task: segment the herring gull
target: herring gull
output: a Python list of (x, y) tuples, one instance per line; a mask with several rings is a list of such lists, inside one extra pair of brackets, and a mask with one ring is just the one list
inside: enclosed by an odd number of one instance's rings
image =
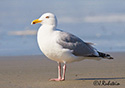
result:
[[(45, 55), (46, 56), (50, 59), (56, 61), (58, 64), (58, 78), (49, 79), (52, 81), (63, 81), (65, 80), (66, 66), (67, 63), (78, 61), (86, 59), (90, 59), (99, 60), (103, 58), (112, 59), (114, 58), (107, 54), (100, 52), (97, 50), (92, 46), (91, 47), (91, 43), (89, 43), (85, 42), (76, 36), (70, 33), (62, 31), (62, 30), (56, 28), (57, 24), (57, 20), (55, 15), (51, 13), (44, 13), (39, 19), (33, 20), (31, 24), (34, 24), (39, 23), (43, 25), (39, 28), (37, 35), (37, 38), (38, 44), (41, 50)], [(61, 63), (64, 63), (63, 70), (62, 76), (61, 73)]]

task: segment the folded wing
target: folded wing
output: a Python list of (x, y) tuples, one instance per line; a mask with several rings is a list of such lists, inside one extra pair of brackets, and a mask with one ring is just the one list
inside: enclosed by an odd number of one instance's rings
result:
[(84, 56), (85, 57), (92, 56), (96, 57), (94, 56), (98, 56), (98, 53), (95, 48), (94, 48), (88, 43), (86, 43), (79, 38), (69, 33), (64, 32), (60, 32), (60, 37), (58, 41), (56, 42), (59, 44), (64, 48), (72, 50), (72, 54), (74, 54), (76, 56)]

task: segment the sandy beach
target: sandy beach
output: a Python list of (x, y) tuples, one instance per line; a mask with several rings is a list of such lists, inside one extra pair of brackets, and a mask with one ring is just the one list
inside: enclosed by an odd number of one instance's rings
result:
[(125, 86), (125, 53), (121, 52), (122, 53), (109, 53), (116, 59), (110, 60), (103, 60), (99, 61), (89, 60), (85, 60), (68, 64), (67, 65), (66, 81), (59, 82), (49, 81), (48, 80), (57, 76), (57, 63), (48, 59), (44, 56), (43, 55), (39, 56), (40, 55), (32, 56), (1, 56), (0, 59), (0, 88), (104, 88), (102, 87), (107, 88), (111, 87), (116, 88), (124, 88)]

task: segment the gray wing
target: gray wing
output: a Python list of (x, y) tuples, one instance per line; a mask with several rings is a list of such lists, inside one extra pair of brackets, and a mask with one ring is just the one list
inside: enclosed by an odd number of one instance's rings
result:
[(56, 42), (59, 44), (64, 48), (69, 49), (73, 51), (72, 54), (74, 54), (76, 56), (97, 56), (95, 49), (90, 45), (91, 44), (86, 43), (79, 38), (69, 33), (63, 32), (61, 30), (60, 35), (60, 37), (58, 41)]

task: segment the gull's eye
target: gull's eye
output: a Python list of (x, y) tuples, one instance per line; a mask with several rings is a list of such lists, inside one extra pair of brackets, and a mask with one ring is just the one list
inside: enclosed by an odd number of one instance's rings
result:
[(46, 16), (46, 18), (49, 18), (49, 16)]

